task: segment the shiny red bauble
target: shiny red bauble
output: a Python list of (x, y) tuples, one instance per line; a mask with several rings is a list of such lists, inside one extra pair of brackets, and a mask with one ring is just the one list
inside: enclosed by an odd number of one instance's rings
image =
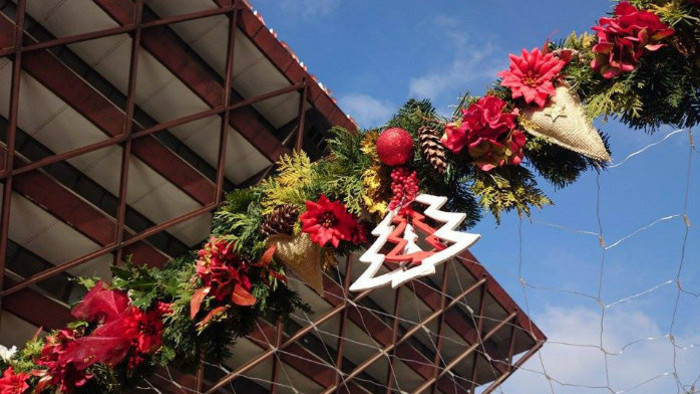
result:
[(412, 158), (414, 150), (413, 145), (413, 140), (411, 136), (406, 130), (399, 128), (390, 128), (383, 132), (378, 138), (376, 144), (376, 148), (379, 159), (385, 164), (391, 166), (398, 166), (406, 164)]

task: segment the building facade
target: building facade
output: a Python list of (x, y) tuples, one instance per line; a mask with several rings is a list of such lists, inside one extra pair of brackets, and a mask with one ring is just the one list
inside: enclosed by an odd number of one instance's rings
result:
[[(220, 205), (225, 191), (256, 183), (268, 173), (280, 156), (300, 146), (314, 159), (323, 156), (328, 129), (335, 124), (354, 132), (356, 128), (323, 87), (244, 0), (9, 0), (0, 2), (0, 177), (2, 184), (0, 239), (0, 309), (0, 344), (20, 346), (37, 331), (62, 327), (70, 320), (69, 305), (85, 293), (73, 279), (79, 276), (111, 277), (109, 267), (130, 258), (139, 263), (157, 267), (199, 245), (209, 232), (212, 212)], [(458, 393), (494, 389), (543, 344), (545, 337), (478, 262), (469, 253), (444, 266), (434, 277), (412, 282), (396, 290), (387, 288), (352, 295), (347, 289), (361, 269), (353, 255), (326, 274), (324, 294), (320, 296), (296, 280), (291, 284), (313, 308), (313, 314), (296, 314), (284, 325), (260, 321), (255, 332), (232, 346), (233, 358), (220, 365), (209, 364), (194, 377), (168, 368), (147, 383), (163, 392), (380, 392), (403, 391)]]

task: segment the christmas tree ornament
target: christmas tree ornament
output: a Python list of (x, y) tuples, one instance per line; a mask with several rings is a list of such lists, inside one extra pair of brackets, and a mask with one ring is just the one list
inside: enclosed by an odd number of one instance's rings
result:
[(261, 234), (266, 237), (277, 234), (283, 234), (292, 235), (294, 227), (299, 217), (299, 208), (290, 204), (284, 204), (275, 207), (272, 213), (264, 217), (260, 230)]
[(276, 246), (274, 257), (279, 261), (289, 268), (293, 270), (297, 277), (312, 288), (319, 294), (323, 294), (323, 279), (321, 255), (322, 248), (312, 241), (309, 234), (301, 233), (300, 235), (292, 236), (285, 234), (277, 234), (268, 238), (266, 242), (266, 247)]
[(548, 139), (552, 143), (599, 161), (610, 161), (611, 159), (599, 133), (585, 115), (584, 109), (576, 93), (572, 92), (567, 85), (557, 87), (555, 96), (550, 100), (549, 105), (543, 109), (529, 108), (524, 109), (522, 115), (526, 122), (521, 122), (523, 126), (530, 134)]
[(413, 156), (414, 147), (413, 146), (413, 140), (411, 136), (406, 130), (399, 128), (390, 128), (379, 135), (376, 144), (376, 149), (379, 159), (385, 164), (389, 166), (398, 166), (405, 165)]
[[(349, 290), (355, 292), (380, 287), (390, 283), (395, 288), (412, 279), (436, 273), (436, 266), (458, 255), (478, 241), (481, 235), (461, 232), (455, 230), (466, 217), (466, 213), (454, 213), (439, 210), (447, 201), (446, 197), (422, 194), (416, 197), (415, 201), (428, 206), (422, 215), (414, 212), (406, 215), (399, 215), (397, 210), (391, 210), (371, 233), (378, 238), (358, 260), (370, 265), (351, 286)], [(418, 246), (416, 229), (428, 236), (424, 240), (433, 249), (425, 251)], [(426, 217), (445, 224), (436, 231), (422, 220)], [(382, 253), (388, 241), (397, 244), (388, 254)], [(378, 274), (381, 267), (386, 266), (394, 269), (382, 274)]]
[(447, 171), (446, 148), (441, 144), (440, 139), (439, 131), (435, 128), (427, 126), (423, 126), (418, 129), (418, 137), (420, 142), (421, 150), (425, 158), (438, 173), (443, 174)]

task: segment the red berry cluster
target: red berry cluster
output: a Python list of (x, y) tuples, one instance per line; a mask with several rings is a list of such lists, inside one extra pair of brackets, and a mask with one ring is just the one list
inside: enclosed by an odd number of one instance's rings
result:
[(388, 209), (393, 210), (399, 207), (399, 215), (411, 210), (411, 203), (416, 197), (419, 191), (417, 173), (416, 171), (410, 171), (408, 167), (398, 167), (392, 170), (391, 175), (392, 181), (391, 188), (393, 196)]

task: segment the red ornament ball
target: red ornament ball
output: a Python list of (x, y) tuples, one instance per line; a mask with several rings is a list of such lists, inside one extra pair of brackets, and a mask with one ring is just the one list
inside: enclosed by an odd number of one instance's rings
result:
[(406, 130), (399, 128), (391, 128), (383, 132), (378, 138), (376, 144), (376, 148), (379, 159), (385, 164), (391, 166), (398, 166), (406, 164), (412, 158), (414, 149), (413, 144), (413, 140), (411, 136)]

